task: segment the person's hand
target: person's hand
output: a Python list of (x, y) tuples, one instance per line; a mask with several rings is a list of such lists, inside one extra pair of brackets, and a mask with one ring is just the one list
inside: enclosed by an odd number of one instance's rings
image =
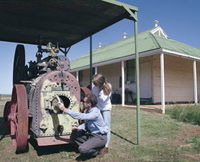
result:
[(67, 112), (67, 110), (64, 105), (61, 101), (58, 95), (56, 95), (57, 103), (58, 101), (57, 105), (60, 110), (64, 112)]
[(56, 97), (58, 103), (62, 103), (60, 98), (57, 94)]

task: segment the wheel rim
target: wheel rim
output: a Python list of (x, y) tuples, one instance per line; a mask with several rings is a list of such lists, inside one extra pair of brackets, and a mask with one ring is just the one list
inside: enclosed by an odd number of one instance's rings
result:
[(4, 105), (3, 119), (2, 127), (3, 135), (10, 134), (10, 123), (8, 117), (10, 113), (11, 103), (11, 101), (7, 101), (9, 102), (6, 102), (5, 107)]
[(16, 151), (17, 153), (21, 152), (25, 152), (27, 150), (28, 138), (28, 108), (26, 90), (24, 86), (25, 85), (15, 85), (13, 89), (12, 98), (12, 102), (11, 109), (9, 117), (10, 121), (10, 131), (13, 145), (17, 146), (16, 147)]
[(85, 96), (85, 95), (93, 93), (91, 91), (91, 90), (86, 87), (81, 87), (81, 98), (82, 100)]

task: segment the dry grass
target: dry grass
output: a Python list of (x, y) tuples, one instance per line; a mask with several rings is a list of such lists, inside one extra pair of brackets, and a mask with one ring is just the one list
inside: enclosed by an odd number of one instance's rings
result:
[[(0, 141), (0, 161), (4, 161), (29, 162), (38, 162), (47, 161), (51, 162), (58, 161), (60, 162), (65, 161), (77, 161), (81, 160), (92, 161), (111, 161), (115, 162), (128, 161), (150, 161), (154, 162), (159, 161), (200, 161), (199, 152), (192, 147), (187, 141), (195, 136), (200, 133), (200, 127), (175, 121), (168, 116), (152, 112), (147, 112), (141, 111), (141, 143), (139, 146), (134, 144), (136, 141), (136, 119), (135, 110), (123, 108), (119, 106), (114, 106), (112, 112), (112, 134), (110, 148), (109, 153), (102, 158), (84, 159), (79, 159), (79, 153), (74, 152), (74, 151), (70, 146), (66, 145), (65, 146), (41, 147), (39, 148), (35, 147), (34, 143), (30, 144), (29, 142), (29, 152), (27, 153), (16, 155), (13, 147), (10, 143), (10, 139), (11, 138), (7, 137)], [(1, 105), (0, 110), (2, 113), (2, 107)]]

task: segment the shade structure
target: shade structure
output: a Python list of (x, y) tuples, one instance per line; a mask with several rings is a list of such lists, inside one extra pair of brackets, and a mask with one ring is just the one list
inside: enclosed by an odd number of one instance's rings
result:
[[(137, 91), (137, 143), (139, 144), (140, 131), (139, 116), (139, 69), (139, 59), (137, 49), (136, 37), (137, 33), (137, 8), (114, 0), (0, 0), (0, 41), (5, 41), (21, 43), (46, 45), (47, 43), (51, 42), (55, 44), (59, 43), (59, 47), (67, 48), (80, 41), (109, 26), (125, 18), (131, 19), (135, 21), (135, 45), (136, 65)], [(92, 66), (90, 66), (90, 71), (92, 70)]]
[(1, 21), (0, 30), (0, 40), (3, 41), (15, 42), (31, 44), (39, 44), (46, 45), (49, 41), (55, 44), (59, 42), (59, 46), (67, 48), (76, 43), (101, 30), (125, 18), (130, 18), (130, 15), (125, 8), (125, 7), (129, 9), (133, 12), (137, 12), (137, 8), (123, 3), (118, 2), (114, 0), (27, 0), (0, 0), (0, 23)]

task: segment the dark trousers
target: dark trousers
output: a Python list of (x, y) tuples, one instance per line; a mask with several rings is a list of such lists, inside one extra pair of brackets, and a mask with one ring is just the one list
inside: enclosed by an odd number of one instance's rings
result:
[(98, 154), (99, 150), (105, 146), (107, 140), (107, 136), (106, 134), (104, 135), (99, 134), (89, 133), (83, 130), (74, 130), (71, 135), (71, 140), (77, 144), (78, 145), (78, 149), (81, 154), (83, 154), (91, 156), (96, 156)]

